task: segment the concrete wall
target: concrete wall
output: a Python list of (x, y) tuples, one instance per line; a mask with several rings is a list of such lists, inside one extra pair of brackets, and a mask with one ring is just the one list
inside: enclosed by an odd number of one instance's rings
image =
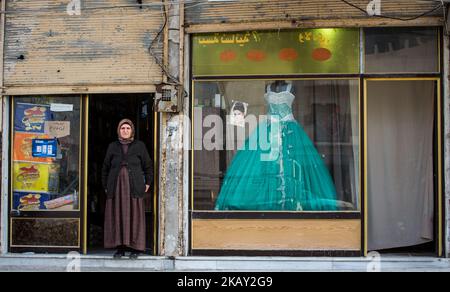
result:
[[(185, 237), (188, 231), (184, 228), (186, 221), (186, 214), (188, 201), (184, 200), (184, 177), (190, 174), (183, 171), (185, 167), (184, 162), (183, 149), (184, 139), (188, 138), (183, 135), (184, 129), (184, 119), (185, 107), (180, 113), (172, 114), (167, 113), (161, 114), (160, 161), (161, 165), (160, 178), (160, 229), (160, 254), (167, 256), (177, 256), (187, 254), (187, 247), (185, 243)], [(183, 17), (183, 6), (177, 5), (169, 5), (168, 10), (167, 55), (167, 71), (171, 77), (167, 76), (168, 82), (183, 87), (183, 66), (184, 56), (183, 52), (184, 34), (181, 28)]]

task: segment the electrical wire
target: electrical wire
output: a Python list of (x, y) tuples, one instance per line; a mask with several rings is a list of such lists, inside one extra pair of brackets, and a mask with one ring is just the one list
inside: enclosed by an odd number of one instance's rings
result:
[[(154, 50), (155, 45), (160, 42), (162, 36), (168, 24), (169, 20), (167, 13), (166, 7), (162, 7), (162, 14), (164, 21), (161, 27), (156, 36), (151, 43), (148, 49), (149, 54), (152, 56), (156, 63), (160, 68), (165, 76), (166, 76), (168, 80), (165, 84), (177, 86), (182, 90), (183, 94), (183, 98), (187, 97), (188, 93), (186, 89), (180, 80), (176, 77), (172, 75), (167, 67), (164, 63), (164, 60), (160, 58)], [(153, 105), (154, 110), (156, 106), (157, 100), (156, 99)], [(168, 8), (171, 9), (170, 5)], [(163, 1), (165, 0), (160, 0)]]
[(167, 77), (174, 85), (180, 85), (180, 84), (179, 80), (175, 77), (171, 75), (168, 69), (164, 63), (164, 59), (163, 61), (154, 50), (154, 48), (156, 44), (160, 44), (160, 41), (167, 26), (168, 22), (168, 17), (165, 5), (163, 8), (162, 6), (162, 12), (164, 21), (161, 27), (156, 36), (152, 41), (148, 49), (148, 51), (162, 71)]
[[(81, 11), (109, 10), (115, 9), (134, 8), (138, 7), (142, 10), (147, 10), (156, 8), (161, 7), (167, 7), (173, 5), (180, 5), (183, 3), (185, 6), (185, 10), (197, 7), (203, 5), (212, 4), (208, 1), (196, 0), (186, 0), (182, 2), (180, 0), (172, 1), (166, 1), (147, 3), (141, 3), (121, 5), (101, 6), (82, 6)], [(40, 13), (57, 10), (63, 12), (67, 11), (64, 8), (62, 11), (60, 6), (53, 7), (33, 9), (27, 9), (19, 11), (7, 11), (1, 10), (0, 14), (18, 14), (23, 15), (25, 11), (25, 13), (34, 13), (32, 14)]]
[[(442, 8), (442, 4), (439, 4), (438, 6), (432, 9), (417, 16), (412, 17), (408, 18), (400, 18), (391, 16), (381, 15), (374, 15), (374, 17), (376, 17), (394, 20), (403, 21), (412, 21), (428, 15)], [(364, 9), (346, 0), (339, 0), (346, 4), (356, 9), (361, 11), (365, 14), (369, 16), (370, 16), (367, 10)]]
[(449, 32), (447, 20), (448, 20), (449, 6), (445, 5), (444, 1), (442, 0), (441, 0), (443, 11), (444, 19), (444, 23), (445, 35), (448, 36), (449, 36)]

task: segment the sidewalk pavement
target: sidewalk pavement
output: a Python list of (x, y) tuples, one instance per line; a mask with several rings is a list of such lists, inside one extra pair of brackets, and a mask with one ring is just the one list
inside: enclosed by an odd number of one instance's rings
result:
[(192, 272), (303, 272), (365, 272), (370, 271), (393, 272), (450, 272), (450, 259), (426, 257), (394, 256), (382, 256), (374, 259), (366, 258), (304, 258), (282, 257), (160, 257), (141, 256), (138, 260), (130, 260), (126, 258), (115, 260), (110, 255), (49, 255), (27, 254), (8, 254), (0, 256), (0, 272), (10, 272), (25, 271), (29, 272), (56, 271), (60, 272), (69, 271), (94, 272), (119, 271)]

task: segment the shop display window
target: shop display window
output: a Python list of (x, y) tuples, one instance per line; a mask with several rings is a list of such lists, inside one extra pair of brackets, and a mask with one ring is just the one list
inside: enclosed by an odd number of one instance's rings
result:
[(194, 81), (194, 146), (193, 160), (194, 168), (194, 210), (239, 211), (326, 212), (358, 211), (360, 207), (360, 164), (359, 83), (358, 79), (338, 80), (329, 79), (299, 80), (284, 80)]
[(79, 211), (80, 193), (80, 119), (81, 101), (79, 96), (51, 97), (37, 96), (35, 97), (15, 97), (13, 105), (13, 112), (12, 179), (12, 210), (24, 212), (31, 211)]

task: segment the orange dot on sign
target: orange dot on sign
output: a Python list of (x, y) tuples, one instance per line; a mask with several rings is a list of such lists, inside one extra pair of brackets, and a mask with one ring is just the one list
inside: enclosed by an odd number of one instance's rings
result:
[(252, 61), (258, 62), (262, 61), (266, 59), (266, 53), (260, 50), (252, 50), (247, 53), (247, 58)]
[(226, 50), (221, 53), (220, 56), (221, 61), (225, 62), (229, 62), (233, 61), (237, 58), (237, 54), (234, 51), (230, 50)]
[(299, 56), (298, 52), (295, 49), (291, 48), (285, 48), (280, 51), (279, 56), (280, 59), (286, 61), (295, 61)]
[(325, 61), (329, 60), (332, 56), (332, 54), (330, 50), (323, 48), (318, 48), (314, 50), (312, 54), (312, 58), (317, 61)]

